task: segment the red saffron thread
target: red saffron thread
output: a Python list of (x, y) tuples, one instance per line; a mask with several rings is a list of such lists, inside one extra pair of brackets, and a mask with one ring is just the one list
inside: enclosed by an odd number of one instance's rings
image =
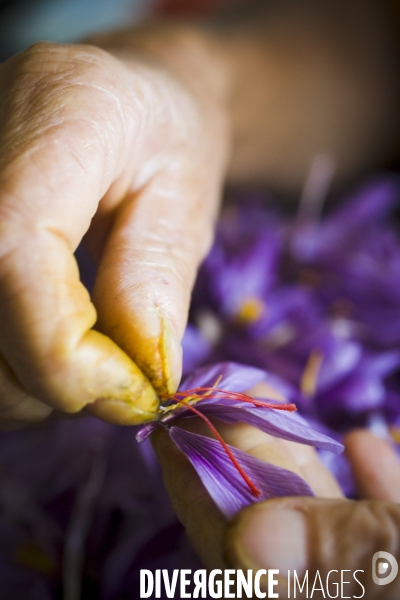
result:
[(184, 406), (193, 412), (203, 420), (221, 444), (228, 456), (239, 473), (249, 488), (252, 494), (255, 498), (259, 498), (262, 494), (262, 493), (252, 481), (243, 469), (234, 456), (229, 447), (223, 439), (217, 430), (208, 418), (193, 406), (184, 402), (185, 401), (174, 398), (176, 402)]
[(225, 396), (232, 397), (241, 401), (250, 403), (257, 407), (268, 408), (276, 410), (282, 410), (290, 412), (298, 411), (296, 405), (291, 403), (281, 404), (276, 404), (253, 398), (245, 394), (236, 392), (226, 391), (221, 389), (208, 387), (201, 387), (188, 390), (180, 391), (167, 395), (162, 395), (161, 398), (165, 400), (168, 399), (176, 399), (177, 396), (181, 396), (184, 398), (191, 396), (198, 396), (199, 401), (202, 397), (198, 392), (210, 392), (203, 397), (211, 398), (221, 396)]

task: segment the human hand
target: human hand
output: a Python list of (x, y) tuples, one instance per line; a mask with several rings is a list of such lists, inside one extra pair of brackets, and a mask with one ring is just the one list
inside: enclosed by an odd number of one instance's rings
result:
[[(227, 174), (232, 182), (261, 181), (282, 189), (298, 190), (315, 153), (327, 152), (338, 165), (339, 178), (377, 164), (390, 150), (398, 130), (392, 125), (398, 104), (393, 82), (398, 70), (387, 67), (390, 47), (372, 16), (359, 28), (358, 12), (343, 12), (315, 11), (315, 3), (305, 3), (301, 19), (295, 11), (270, 14), (270, 9), (254, 14), (248, 21), (205, 29), (162, 26), (99, 36), (94, 42), (109, 52), (90, 46), (38, 45), (0, 65), (0, 422), (14, 420), (41, 420), (54, 409), (74, 413), (87, 406), (97, 416), (121, 423), (138, 423), (153, 415), (158, 401), (146, 375), (157, 391), (171, 391), (179, 382), (181, 363), (180, 338), (184, 330), (191, 288), (198, 265), (209, 245), (232, 136), (232, 151)], [(73, 253), (84, 236), (101, 263), (92, 303), (80, 283)], [(92, 329), (94, 323), (108, 338)]]
[[(42, 420), (54, 409), (73, 414), (85, 408), (105, 420), (132, 425), (152, 417), (157, 407), (156, 391), (172, 391), (179, 381), (181, 364), (180, 339), (184, 330), (191, 288), (196, 270), (211, 241), (213, 223), (217, 210), (228, 145), (227, 129), (222, 104), (212, 91), (212, 82), (197, 76), (198, 89), (172, 68), (153, 57), (125, 50), (119, 58), (94, 46), (61, 46), (41, 43), (0, 65), (0, 422)], [(100, 263), (93, 304), (81, 282), (73, 253), (84, 236)], [(93, 330), (94, 323), (103, 333)]]
[[(299, 581), (303, 581), (305, 570), (309, 571), (310, 593), (317, 569), (324, 583), (329, 571), (338, 570), (339, 574), (330, 574), (331, 594), (335, 594), (335, 582), (340, 581), (340, 570), (365, 570), (356, 576), (366, 589), (365, 599), (396, 600), (399, 596), (399, 579), (386, 586), (376, 586), (371, 579), (371, 561), (375, 552), (385, 550), (399, 558), (400, 526), (400, 507), (396, 504), (400, 499), (400, 463), (391, 445), (366, 431), (354, 431), (345, 438), (346, 451), (352, 467), (362, 501), (345, 500), (331, 474), (325, 469), (312, 448), (271, 437), (246, 425), (234, 425), (218, 424), (218, 428), (226, 441), (260, 458), (293, 471), (303, 477), (315, 493), (315, 498), (294, 498), (276, 499), (252, 505), (242, 511), (228, 524), (211, 500), (187, 459), (173, 444), (168, 435), (161, 431), (153, 435), (153, 442), (162, 467), (165, 482), (175, 509), (193, 545), (206, 567), (210, 569), (279, 569), (281, 578), (275, 590), (283, 598), (287, 597), (286, 570), (297, 570)], [(351, 580), (353, 585), (345, 584), (343, 595), (361, 597), (362, 589), (347, 571), (343, 580)], [(312, 598), (324, 597), (315, 591)], [(297, 588), (297, 598), (303, 596)]]

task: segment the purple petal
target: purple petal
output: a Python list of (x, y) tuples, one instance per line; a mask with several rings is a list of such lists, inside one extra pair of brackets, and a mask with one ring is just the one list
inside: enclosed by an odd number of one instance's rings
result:
[(379, 378), (372, 376), (365, 372), (358, 372), (356, 371), (338, 385), (317, 398), (321, 413), (329, 417), (338, 412), (340, 407), (351, 413), (357, 413), (377, 409), (381, 407), (385, 400), (386, 393), (385, 388), (382, 382)]
[(176, 445), (181, 449), (191, 462), (208, 492), (225, 517), (230, 518), (244, 507), (256, 502), (276, 497), (293, 496), (312, 496), (313, 492), (305, 481), (293, 472), (262, 461), (239, 450), (229, 446), (234, 456), (251, 480), (262, 493), (261, 497), (256, 499), (218, 441), (210, 438), (189, 432), (176, 427), (171, 427), (169, 432)]
[(275, 437), (312, 446), (338, 454), (342, 452), (343, 448), (342, 444), (304, 424), (299, 416), (295, 417), (283, 411), (279, 410), (258, 408), (248, 405), (224, 406), (221, 402), (218, 404), (208, 404), (203, 407), (202, 412), (208, 415), (230, 424), (244, 422), (257, 428)]
[(351, 243), (356, 235), (363, 232), (365, 228), (383, 220), (398, 201), (399, 191), (399, 180), (395, 178), (387, 178), (366, 184), (356, 193), (354, 197), (345, 202), (321, 223), (307, 222), (300, 227), (295, 227), (292, 236), (291, 244), (294, 255), (301, 260), (318, 262), (328, 255), (338, 254)]
[(362, 369), (368, 373), (369, 375), (384, 379), (400, 368), (400, 351), (385, 352), (372, 356), (365, 356), (362, 363)]
[(318, 376), (317, 391), (321, 392), (343, 378), (356, 367), (361, 358), (362, 354), (361, 348), (359, 344), (353, 341), (341, 340), (337, 342), (336, 347), (332, 349), (331, 353), (325, 357), (322, 363), (320, 372)]
[(327, 218), (324, 233), (338, 241), (354, 234), (355, 231), (364, 229), (369, 224), (373, 224), (378, 220), (380, 221), (387, 216), (388, 212), (394, 208), (398, 202), (399, 194), (399, 181), (397, 177), (387, 178), (374, 181), (362, 186), (356, 193), (353, 198), (349, 198), (347, 202), (343, 203), (331, 216)]
[(184, 390), (200, 387), (212, 387), (221, 376), (223, 377), (217, 387), (236, 392), (242, 392), (248, 390), (256, 384), (266, 379), (266, 374), (263, 370), (253, 367), (247, 366), (232, 362), (222, 362), (210, 365), (207, 365), (196, 370), (182, 382), (179, 389)]
[(183, 358), (183, 373), (186, 374), (190, 373), (202, 363), (204, 363), (211, 351), (211, 345), (200, 332), (200, 331), (190, 324), (188, 324), (185, 331), (181, 344), (182, 344)]
[(152, 421), (142, 426), (136, 434), (136, 440), (139, 442), (144, 442), (152, 432), (159, 428), (161, 424), (160, 421)]
[(344, 494), (347, 498), (356, 498), (356, 490), (354, 476), (348, 460), (345, 455), (336, 456), (328, 452), (322, 451), (319, 454), (319, 458), (325, 467), (332, 473), (339, 484)]
[(277, 278), (279, 261), (282, 250), (282, 228), (279, 222), (271, 212), (257, 209), (253, 211), (247, 202), (245, 207), (238, 205), (234, 213), (225, 214), (217, 229), (217, 238), (211, 251), (202, 266), (194, 294), (194, 304), (200, 300), (214, 306), (223, 314), (228, 317), (236, 314), (242, 303), (250, 298), (257, 298), (262, 300), (267, 292), (274, 284)]

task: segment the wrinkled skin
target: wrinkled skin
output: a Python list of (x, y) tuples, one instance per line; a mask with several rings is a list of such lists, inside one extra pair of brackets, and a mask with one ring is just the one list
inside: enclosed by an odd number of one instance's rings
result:
[[(234, 25), (209, 32), (185, 26), (164, 26), (101, 36), (82, 46), (37, 45), (0, 65), (0, 417), (3, 425), (44, 420), (53, 410), (75, 414), (85, 409), (110, 422), (133, 424), (150, 419), (157, 407), (157, 392), (176, 389), (180, 376), (181, 362), (180, 340), (186, 321), (191, 289), (199, 263), (209, 248), (223, 181), (264, 183), (296, 193), (316, 152), (328, 152), (337, 164), (339, 180), (380, 164), (398, 143), (398, 92), (394, 77), (399, 65), (392, 65), (390, 35), (384, 28), (379, 2), (340, 1), (316, 10), (321, 4), (310, 0), (280, 13), (279, 8)], [(281, 543), (284, 566), (325, 570), (338, 564), (361, 569), (377, 549), (399, 554), (399, 467), (391, 448), (362, 431), (349, 438), (346, 446), (363, 495), (374, 500), (352, 503), (340, 498), (337, 486), (310, 449), (301, 450), (264, 437), (254, 446), (257, 433), (239, 426), (222, 429), (227, 440), (269, 460), (301, 472), (322, 499), (273, 501), (247, 509), (228, 528), (205, 495), (188, 464), (161, 435), (156, 443), (172, 498), (196, 548), (208, 565), (274, 566), (271, 554)], [(83, 237), (100, 267), (92, 302), (80, 281), (73, 253)], [(398, 583), (379, 590), (369, 582), (369, 598), (399, 598)], [(306, 525), (270, 516), (289, 507), (307, 515)], [(287, 523), (291, 524), (291, 555), (285, 547)]]
[[(158, 403), (148, 377), (157, 391), (174, 390), (180, 378), (180, 339), (184, 331), (190, 291), (197, 268), (210, 243), (227, 147), (225, 121), (217, 103), (203, 101), (156, 65), (120, 61), (101, 49), (90, 46), (71, 47), (39, 44), (1, 66), (1, 88), (9, 91), (2, 99), (0, 186), (0, 283), (1, 419), (39, 420), (55, 409), (73, 413), (85, 407), (103, 419), (128, 424), (150, 419)], [(80, 281), (73, 253), (85, 234), (92, 250), (101, 261), (93, 304)], [(98, 327), (110, 337), (91, 329), (98, 318)], [(220, 141), (211, 144), (210, 128)]]

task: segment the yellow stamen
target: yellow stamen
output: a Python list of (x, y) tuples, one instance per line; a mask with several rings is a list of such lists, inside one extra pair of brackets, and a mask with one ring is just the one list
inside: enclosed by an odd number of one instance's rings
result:
[(257, 321), (262, 315), (265, 311), (266, 307), (265, 303), (261, 300), (254, 297), (250, 297), (242, 303), (238, 311), (236, 316), (236, 320), (241, 324), (246, 325), (251, 324)]
[[(171, 411), (180, 408), (184, 404), (195, 404), (199, 401), (205, 397), (209, 396), (212, 392), (213, 389), (217, 388), (223, 377), (221, 373), (217, 379), (210, 390), (205, 392), (200, 396), (197, 395), (187, 396), (181, 399), (180, 403), (181, 404), (177, 403), (167, 406), (160, 405), (159, 410), (160, 413), (165, 414)], [(171, 398), (173, 398), (174, 394), (170, 394)]]
[(301, 380), (300, 386), (302, 394), (307, 397), (311, 398), (315, 395), (317, 387), (318, 378), (321, 366), (324, 358), (322, 353), (318, 350), (313, 350), (310, 355), (303, 373)]
[[(222, 374), (220, 375), (219, 376), (216, 381), (212, 387), (213, 389), (217, 388), (222, 379)], [(210, 391), (205, 394), (206, 395), (207, 395), (212, 392)]]

